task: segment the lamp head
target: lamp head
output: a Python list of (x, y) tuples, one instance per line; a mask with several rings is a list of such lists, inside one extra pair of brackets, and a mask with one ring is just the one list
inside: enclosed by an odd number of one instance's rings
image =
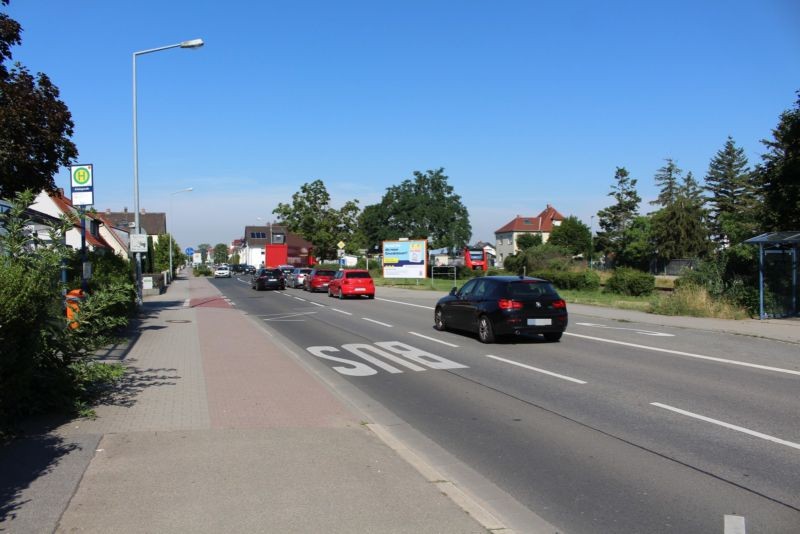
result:
[(201, 39), (194, 39), (192, 40), (184, 41), (180, 43), (180, 47), (183, 48), (198, 48), (203, 46), (205, 42)]

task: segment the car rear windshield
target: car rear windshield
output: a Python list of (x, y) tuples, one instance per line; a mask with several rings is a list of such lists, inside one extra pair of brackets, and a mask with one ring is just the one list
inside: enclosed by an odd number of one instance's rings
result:
[(283, 274), (281, 270), (277, 269), (265, 269), (260, 273), (263, 275), (279, 276)]
[(511, 298), (521, 299), (530, 298), (535, 298), (543, 296), (557, 296), (557, 292), (549, 282), (527, 281), (523, 280), (509, 283), (507, 287), (507, 295)]
[(346, 277), (349, 278), (371, 278), (370, 274), (366, 272), (349, 272), (351, 273), (346, 273)]
[(317, 277), (318, 276), (334, 276), (335, 274), (335, 272), (331, 270), (320, 270), (316, 272)]
[(311, 272), (311, 269), (299, 269), (299, 274), (307, 274)]

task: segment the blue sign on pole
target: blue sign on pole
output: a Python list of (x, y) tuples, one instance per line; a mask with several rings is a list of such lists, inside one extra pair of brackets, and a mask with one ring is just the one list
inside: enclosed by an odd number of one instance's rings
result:
[(185, 249), (185, 252), (187, 256), (192, 256), (194, 253), (194, 249), (191, 247), (189, 247)]

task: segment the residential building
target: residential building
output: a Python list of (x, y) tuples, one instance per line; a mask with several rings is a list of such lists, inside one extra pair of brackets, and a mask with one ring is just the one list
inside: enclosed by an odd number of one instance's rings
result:
[[(53, 192), (43, 191), (39, 193), (31, 206), (32, 209), (54, 218), (60, 218), (62, 214), (70, 218), (72, 225), (67, 231), (65, 237), (66, 245), (77, 250), (81, 248), (83, 231), (79, 210), (72, 205), (71, 199), (65, 196), (63, 189), (59, 189)], [(108, 243), (102, 235), (100, 229), (103, 224), (99, 217), (89, 211), (85, 213), (86, 224), (85, 236), (87, 249), (91, 251), (98, 251), (103, 250), (111, 252), (115, 252), (115, 247)]]
[(290, 232), (284, 225), (267, 225), (265, 226), (246, 226), (244, 230), (244, 236), (240, 241), (238, 252), (240, 258), (240, 262), (258, 267), (264, 265), (265, 259), (265, 245), (269, 244), (282, 245), (288, 245), (288, 259), (286, 263), (299, 266), (310, 265), (309, 260), (313, 251), (313, 245), (299, 236)]
[(527, 217), (518, 215), (507, 224), (495, 231), (497, 258), (498, 263), (501, 267), (504, 259), (517, 253), (519, 249), (517, 242), (518, 238), (523, 235), (540, 235), (543, 243), (546, 243), (554, 227), (559, 226), (565, 217), (549, 204), (547, 206), (539, 215)]

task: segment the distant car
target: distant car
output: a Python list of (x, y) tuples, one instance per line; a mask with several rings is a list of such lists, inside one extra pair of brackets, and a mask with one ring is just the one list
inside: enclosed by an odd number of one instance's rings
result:
[(259, 291), (267, 289), (285, 289), (285, 279), (281, 270), (276, 268), (263, 268), (254, 273), (251, 279), (251, 288)]
[(353, 269), (351, 270), (340, 270), (329, 283), (328, 288), (329, 297), (338, 296), (338, 298), (366, 296), (371, 299), (374, 299), (375, 293), (375, 285), (368, 270)]
[(231, 272), (230, 268), (226, 265), (222, 265), (218, 267), (217, 267), (214, 272), (214, 278), (226, 277), (229, 278), (231, 277)]
[(449, 295), (438, 300), (434, 313), (434, 323), (437, 330), (453, 329), (476, 332), (482, 343), (493, 343), (498, 336), (512, 334), (542, 334), (547, 341), (559, 341), (568, 324), (568, 315), (565, 301), (558, 294), (549, 281), (532, 277), (489, 276), (470, 280), (459, 290), (453, 289)]
[(244, 269), (245, 274), (253, 274), (257, 271), (256, 270), (255, 266), (247, 264), (246, 266), (245, 264), (245, 271)]
[(288, 279), (289, 275), (293, 272), (294, 268), (294, 266), (290, 265), (279, 265), (277, 268), (281, 270), (284, 274), (284, 278), (288, 281)]
[(290, 275), (287, 276), (287, 286), (294, 288), (303, 287), (306, 276), (313, 270), (310, 268), (295, 268)]
[(231, 271), (234, 273), (245, 273), (246, 271), (246, 265), (242, 264), (235, 264), (231, 266)]
[(336, 271), (328, 269), (312, 269), (311, 273), (308, 273), (304, 281), (304, 290), (312, 292), (321, 291), (327, 291), (329, 282), (335, 276)]

